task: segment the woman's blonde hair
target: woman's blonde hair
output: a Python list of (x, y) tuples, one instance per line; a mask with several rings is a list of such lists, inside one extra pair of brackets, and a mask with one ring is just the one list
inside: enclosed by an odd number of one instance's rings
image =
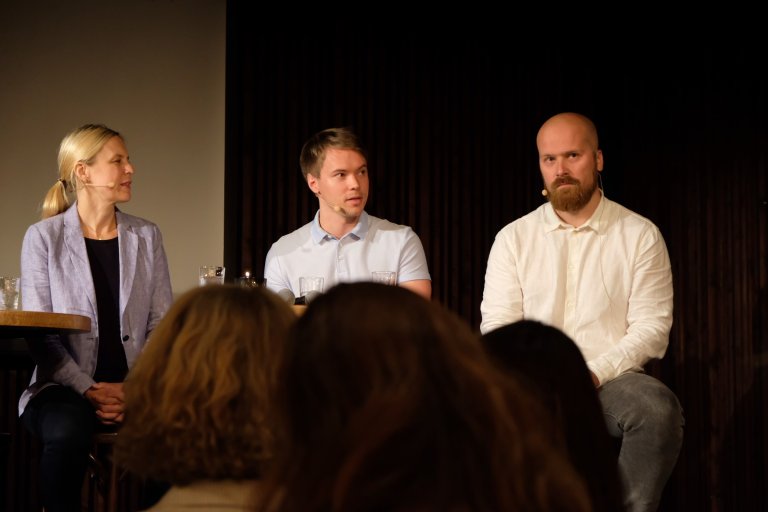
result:
[(266, 425), (267, 411), (281, 345), (296, 316), (285, 302), (267, 289), (212, 285), (194, 289), (181, 296), (159, 324), (125, 382), (125, 420), (119, 434), (115, 449), (116, 462), (138, 474), (177, 485), (184, 485), (200, 479), (242, 479), (258, 477), (264, 460), (268, 455), (271, 435)]
[(58, 157), (59, 177), (55, 184), (48, 191), (43, 201), (41, 215), (43, 219), (54, 216), (66, 211), (70, 204), (68, 194), (76, 190), (79, 184), (75, 171), (78, 162), (91, 164), (94, 158), (108, 141), (115, 136), (121, 137), (120, 133), (100, 124), (86, 124), (66, 135), (60, 144)]

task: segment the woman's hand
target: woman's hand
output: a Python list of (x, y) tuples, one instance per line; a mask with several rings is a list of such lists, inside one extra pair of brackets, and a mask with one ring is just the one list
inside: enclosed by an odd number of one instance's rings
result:
[(96, 410), (96, 415), (103, 424), (114, 425), (122, 423), (124, 410), (124, 404), (123, 383), (111, 383), (99, 382), (92, 385), (84, 394)]

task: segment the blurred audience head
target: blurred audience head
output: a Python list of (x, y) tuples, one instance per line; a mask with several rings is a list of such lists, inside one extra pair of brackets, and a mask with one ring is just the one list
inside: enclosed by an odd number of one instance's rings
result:
[(589, 489), (595, 511), (622, 510), (621, 488), (617, 462), (617, 454), (607, 429), (598, 396), (582, 354), (574, 342), (559, 329), (535, 321), (523, 320), (486, 333), (483, 339), (489, 353), (502, 367), (530, 389), (548, 409), (560, 428), (554, 431), (564, 439), (572, 464), (586, 482)]
[(127, 468), (140, 475), (177, 485), (183, 485), (202, 479), (246, 479), (258, 477), (268, 453), (271, 438), (266, 419), (277, 365), (286, 333), (296, 317), (289, 306), (266, 288), (246, 288), (227, 285), (212, 285), (193, 289), (178, 298), (151, 336), (149, 342), (125, 382), (125, 419), (116, 446), (116, 459)]
[(273, 464), (267, 472), (262, 509), (285, 511), (324, 510), (343, 511), (382, 510), (589, 510), (589, 501), (583, 484), (563, 456), (550, 446), (548, 437), (538, 434), (541, 420), (535, 401), (488, 361), (479, 338), (464, 321), (438, 305), (400, 287), (371, 283), (339, 284), (310, 305), (289, 335), (279, 375), (274, 419), (277, 442)]

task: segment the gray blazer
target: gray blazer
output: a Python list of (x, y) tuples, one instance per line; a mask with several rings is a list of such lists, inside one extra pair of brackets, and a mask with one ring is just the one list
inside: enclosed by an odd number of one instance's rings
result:
[[(67, 385), (82, 395), (93, 384), (98, 354), (98, 320), (95, 290), (80, 222), (75, 203), (66, 212), (41, 221), (29, 227), (23, 241), (21, 257), (21, 300), (23, 310), (78, 314), (91, 318), (91, 332), (46, 336), (43, 343), (31, 340), (30, 347), (37, 365), (29, 386), (23, 393), (19, 402), (19, 415), (23, 412), (29, 400), (43, 388), (53, 384)], [(144, 345), (148, 336), (167, 311), (173, 301), (167, 261), (159, 228), (153, 223), (117, 210), (120, 277), (119, 309), (121, 335), (128, 365), (130, 369)]]

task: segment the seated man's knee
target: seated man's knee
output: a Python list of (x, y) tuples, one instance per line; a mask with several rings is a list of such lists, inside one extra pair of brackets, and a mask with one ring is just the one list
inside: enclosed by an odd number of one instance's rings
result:
[(660, 430), (673, 433), (678, 431), (682, 437), (682, 429), (684, 422), (681, 406), (676, 396), (666, 385), (654, 378), (640, 373), (635, 380), (634, 393), (634, 406), (636, 417), (639, 421), (647, 426), (652, 426)]

